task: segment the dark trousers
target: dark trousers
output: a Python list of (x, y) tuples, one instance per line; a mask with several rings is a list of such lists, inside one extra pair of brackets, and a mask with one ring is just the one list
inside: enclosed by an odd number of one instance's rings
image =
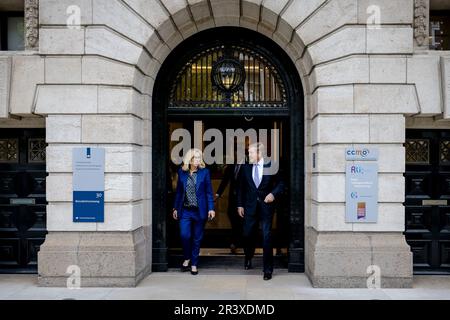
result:
[(231, 239), (230, 244), (234, 244), (237, 248), (241, 246), (242, 231), (243, 225), (242, 218), (238, 215), (236, 201), (235, 202), (235, 197), (231, 196), (229, 197), (228, 208), (227, 213), (230, 221), (231, 227)]
[(198, 266), (199, 255), (201, 242), (203, 238), (204, 231), (206, 220), (200, 218), (199, 210), (195, 210), (183, 208), (183, 210), (180, 221), (180, 232), (183, 250), (184, 260), (191, 260), (191, 266)]
[(272, 236), (272, 231), (273, 209), (268, 205), (259, 201), (258, 202), (255, 214), (248, 214), (244, 212), (243, 240), (244, 244), (244, 250), (246, 259), (249, 260), (253, 258), (255, 250), (259, 227), (259, 222), (261, 222), (263, 238), (263, 271), (266, 273), (273, 273), (273, 259)]

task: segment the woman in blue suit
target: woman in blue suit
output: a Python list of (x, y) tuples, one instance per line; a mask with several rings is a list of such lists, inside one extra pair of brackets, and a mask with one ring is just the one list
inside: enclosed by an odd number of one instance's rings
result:
[(178, 171), (178, 177), (173, 214), (174, 220), (179, 220), (184, 259), (181, 269), (183, 271), (188, 271), (191, 263), (191, 274), (198, 275), (198, 259), (205, 226), (208, 219), (212, 220), (215, 216), (213, 194), (209, 170), (205, 168), (205, 164), (202, 157), (202, 152), (197, 149), (192, 149), (188, 151), (183, 159), (183, 166)]

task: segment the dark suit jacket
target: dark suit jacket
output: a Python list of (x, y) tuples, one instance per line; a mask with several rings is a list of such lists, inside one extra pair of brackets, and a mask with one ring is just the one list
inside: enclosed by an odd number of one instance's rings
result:
[(238, 186), (237, 199), (237, 207), (243, 207), (246, 215), (255, 215), (258, 200), (264, 206), (273, 210), (274, 208), (273, 204), (265, 204), (264, 201), (267, 195), (271, 193), (275, 196), (275, 202), (279, 196), (284, 192), (284, 184), (280, 173), (272, 175), (268, 174), (266, 168), (270, 167), (270, 163), (264, 164), (263, 175), (261, 182), (257, 189), (252, 176), (253, 164), (246, 164), (241, 168)]
[[(209, 211), (214, 210), (214, 201), (210, 173), (208, 169), (204, 168), (205, 169), (198, 169), (197, 175), (196, 186), (196, 192), (198, 205), (201, 219), (207, 219)], [(178, 171), (178, 176), (176, 192), (174, 204), (174, 209), (176, 209), (180, 219), (182, 215), (183, 204), (185, 197), (186, 186), (189, 173), (189, 171), (184, 171), (180, 168)]]

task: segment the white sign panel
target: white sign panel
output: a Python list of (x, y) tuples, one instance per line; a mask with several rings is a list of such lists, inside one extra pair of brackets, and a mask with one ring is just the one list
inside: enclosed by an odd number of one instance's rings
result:
[(346, 168), (346, 222), (370, 222), (374, 223), (377, 222), (378, 212), (378, 163), (362, 162), (359, 163), (347, 163)]
[(102, 148), (75, 148), (73, 151), (73, 222), (104, 222), (104, 203), (105, 173), (105, 150)]

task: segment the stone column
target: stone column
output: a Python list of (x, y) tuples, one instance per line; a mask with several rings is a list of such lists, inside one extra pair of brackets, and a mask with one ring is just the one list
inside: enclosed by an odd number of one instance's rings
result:
[[(120, 75), (134, 72), (134, 68), (111, 60), (97, 57), (46, 57), (46, 84), (40, 85), (36, 95), (36, 113), (46, 116), (47, 166), (48, 176), (46, 181), (47, 207), (47, 228), (49, 232), (38, 254), (39, 286), (65, 286), (72, 271), (80, 270), (81, 287), (98, 286), (134, 286), (151, 271), (151, 241), (150, 140), (150, 107), (148, 98), (130, 86), (113, 86), (121, 80)], [(104, 148), (106, 152), (105, 167), (105, 223), (74, 223), (72, 205), (72, 148), (89, 146)]]
[[(151, 272), (152, 252), (151, 187), (151, 92), (153, 80), (142, 71), (153, 60), (144, 51), (143, 44), (154, 31), (141, 17), (133, 13), (123, 1), (101, 0), (90, 1), (71, 0), (67, 1), (41, 1), (40, 6), (40, 36), (39, 52), (45, 60), (45, 75), (43, 83), (39, 83), (34, 98), (33, 113), (46, 117), (47, 161), (47, 223), (48, 235), (38, 254), (39, 286), (65, 286), (72, 272), (80, 270), (81, 286), (134, 286)], [(101, 147), (105, 149), (105, 223), (74, 223), (72, 205), (72, 149), (77, 147)], [(79, 26), (67, 28), (68, 8), (80, 14)]]
[[(305, 246), (306, 273), (315, 287), (356, 287), (367, 288), (367, 282), (372, 268), (380, 270), (381, 287), (410, 287), (412, 283), (412, 255), (403, 235), (405, 220), (403, 203), (404, 199), (404, 159), (405, 117), (398, 110), (415, 110), (413, 87), (382, 85), (343, 85), (339, 86), (319, 88), (313, 95), (312, 134), (311, 142), (312, 151), (315, 155), (315, 163), (308, 168), (312, 175), (310, 216), (306, 225)], [(378, 219), (377, 223), (346, 223), (345, 218), (345, 149), (349, 147), (363, 147), (379, 148), (379, 186)]]
[[(65, 286), (69, 275), (75, 268), (79, 268), (82, 287), (97, 286), (134, 286), (151, 271), (151, 221), (149, 221), (150, 199), (149, 185), (150, 175), (149, 165), (150, 151), (148, 146), (149, 138), (145, 138), (149, 121), (137, 110), (142, 106), (134, 99), (139, 96), (133, 89), (93, 86), (56, 85), (40, 88), (37, 100), (37, 112), (47, 115), (46, 121), (47, 139), (47, 170), (49, 174), (46, 183), (48, 205), (47, 210), (47, 228), (49, 232), (38, 256), (39, 286)], [(72, 149), (80, 146), (102, 147), (106, 150), (105, 169), (105, 223), (74, 223), (72, 207)], [(133, 103), (136, 107), (133, 111)]]
[[(379, 283), (381, 287), (412, 287), (412, 252), (403, 235), (405, 227), (405, 181), (403, 176), (405, 169), (405, 115), (417, 114), (420, 110), (415, 86), (407, 83), (407, 56), (413, 53), (413, 0), (389, 1), (375, 0), (371, 1), (331, 1), (320, 10), (320, 17), (325, 21), (321, 26), (318, 15), (308, 20), (296, 30), (306, 42), (318, 41), (309, 45), (304, 65), (308, 73), (309, 89), (312, 95), (308, 115), (312, 132), (309, 144), (311, 151), (307, 172), (311, 172), (310, 199), (307, 203), (305, 241), (305, 272), (315, 287), (371, 287)], [(347, 147), (364, 147), (379, 149), (378, 200), (378, 219), (376, 223), (352, 223), (346, 221), (345, 172), (346, 168), (345, 151)], [(348, 26), (319, 39), (317, 34), (329, 27), (328, 17), (342, 16), (347, 13), (349, 23), (359, 22), (357, 26)], [(341, 8), (340, 15), (333, 9), (333, 5)], [(378, 23), (363, 26), (373, 20)]]

